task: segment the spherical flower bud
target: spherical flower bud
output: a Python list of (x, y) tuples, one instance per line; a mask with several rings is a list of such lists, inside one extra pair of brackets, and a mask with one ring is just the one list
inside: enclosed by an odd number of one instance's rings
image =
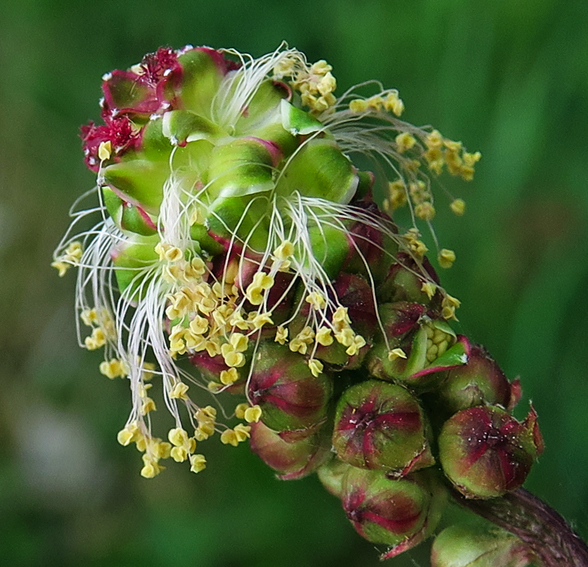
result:
[(541, 563), (532, 551), (516, 536), (506, 531), (496, 527), (489, 528), (455, 525), (445, 529), (436, 537), (432, 547), (431, 556), (431, 567), (540, 567)]
[(272, 430), (261, 422), (251, 424), (251, 433), (250, 443), (252, 451), (258, 455), (264, 462), (278, 473), (278, 478), (284, 480), (299, 479), (312, 473), (331, 456), (328, 438), (322, 431), (320, 427), (315, 427), (308, 430), (293, 431), (279, 433)]
[(333, 447), (339, 459), (354, 466), (369, 469), (382, 469), (395, 476), (402, 476), (411, 471), (430, 466), (434, 463), (426, 435), (426, 424), (425, 417), (417, 399), (407, 390), (401, 386), (376, 380), (368, 380), (348, 388), (341, 397), (337, 406), (333, 438)]
[(338, 498), (341, 498), (343, 494), (343, 484), (345, 476), (349, 469), (354, 467), (332, 455), (330, 459), (317, 469), (317, 476), (327, 491)]
[(468, 498), (491, 498), (500, 496), (521, 486), (526, 478), (534, 461), (542, 451), (543, 443), (537, 424), (537, 415), (532, 408), (524, 422), (519, 422), (504, 409), (493, 406), (484, 406), (466, 409), (457, 413), (444, 424), (438, 439), (440, 461), (444, 472), (459, 492)]
[(332, 379), (325, 371), (314, 377), (305, 359), (300, 354), (292, 352), (288, 347), (267, 341), (261, 344), (255, 356), (252, 373), (249, 380), (247, 393), (250, 403), (259, 405), (262, 411), (262, 420), (268, 427), (277, 431), (305, 429), (321, 422), (325, 419), (327, 405), (332, 393)]
[(382, 471), (367, 471), (351, 467), (344, 477), (342, 499), (344, 511), (358, 533), (373, 543), (393, 546), (381, 559), (390, 558), (413, 547), (425, 539), (435, 528), (440, 517), (440, 511), (444, 503), (443, 493), (429, 475), (418, 473), (402, 479), (395, 480), (389, 479)]
[(505, 375), (495, 361), (490, 357), (485, 349), (478, 345), (474, 345), (469, 348), (469, 353), (467, 363), (451, 369), (447, 372), (447, 377), (436, 393), (438, 397), (440, 407), (450, 415), (464, 409), (480, 405), (499, 405), (508, 409), (511, 405), (511, 387)]

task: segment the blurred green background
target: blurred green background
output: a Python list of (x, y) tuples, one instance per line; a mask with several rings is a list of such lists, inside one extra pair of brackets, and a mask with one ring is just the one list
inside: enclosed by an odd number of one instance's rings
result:
[[(455, 268), (442, 274), (448, 290), (462, 300), (459, 329), (487, 347), (511, 378), (521, 375), (524, 388), (523, 413), (531, 398), (539, 414), (547, 448), (525, 485), (561, 512), (585, 538), (588, 534), (588, 185), (588, 15), (584, 0), (215, 0), (137, 1), (1, 0), (0, 13), (0, 564), (14, 566), (311, 567), (379, 565), (377, 550), (357, 537), (335, 500), (323, 491), (315, 478), (282, 483), (244, 447), (211, 452), (207, 471), (195, 477), (185, 466), (174, 465), (150, 482), (139, 477), (140, 454), (116, 444), (116, 433), (126, 420), (129, 400), (124, 381), (110, 382), (97, 372), (98, 355), (79, 350), (75, 341), (72, 274), (61, 280), (50, 266), (51, 253), (68, 224), (67, 211), (74, 198), (93, 185), (93, 176), (82, 164), (78, 125), (99, 117), (100, 76), (115, 68), (127, 68), (159, 46), (206, 45), (237, 48), (257, 56), (276, 48), (283, 39), (307, 53), (311, 61), (324, 58), (333, 65), (341, 93), (352, 84), (374, 78), (399, 89), (407, 108), (404, 118), (416, 124), (430, 124), (484, 155), (473, 184), (445, 182), (469, 204), (462, 220), (440, 211), (437, 229), (442, 245), (458, 251)], [(389, 564), (428, 566), (426, 545)]]

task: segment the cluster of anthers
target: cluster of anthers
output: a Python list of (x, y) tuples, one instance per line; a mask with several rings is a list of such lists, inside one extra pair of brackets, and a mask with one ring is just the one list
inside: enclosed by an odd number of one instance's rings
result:
[[(88, 125), (83, 134), (87, 164), (98, 173), (98, 207), (75, 212), (72, 225), (56, 252), (53, 264), (62, 276), (71, 265), (78, 268), (77, 308), (83, 323), (92, 329), (88, 337), (80, 330), (80, 345), (90, 350), (104, 348), (106, 357), (99, 370), (109, 378), (128, 378), (134, 407), (117, 440), (124, 446), (134, 443), (143, 456), (142, 476), (150, 478), (162, 471), (161, 460), (189, 461), (192, 472), (204, 470), (207, 461), (196, 446), (218, 433), (221, 442), (235, 446), (249, 439), (252, 425), (263, 417), (259, 406), (249, 402), (248, 385), (256, 365), (256, 352), (261, 341), (273, 341), (302, 356), (314, 377), (332, 369), (341, 369), (370, 349), (372, 338), (359, 332), (346, 303), (338, 296), (337, 275), (353, 263), (377, 305), (377, 287), (387, 274), (376, 276), (370, 253), (386, 266), (399, 263), (395, 253), (400, 249), (412, 259), (408, 270), (422, 280), (422, 291), (430, 299), (439, 296), (441, 317), (453, 319), (459, 302), (441, 288), (424, 265), (427, 249), (416, 226), (401, 236), (387, 214), (379, 212), (370, 199), (374, 176), (360, 173), (349, 160), (356, 152), (380, 159), (400, 178), (388, 183), (384, 209), (390, 211), (407, 204), (416, 218), (430, 224), (435, 212), (429, 174), (449, 173), (470, 180), (480, 153), (471, 154), (435, 130), (420, 129), (399, 119), (405, 106), (394, 89), (366, 98), (356, 95), (368, 82), (335, 98), (336, 80), (325, 60), (309, 65), (301, 52), (285, 48), (258, 59), (228, 51), (189, 47), (179, 51), (161, 50), (127, 72), (117, 71), (104, 77), (103, 126)], [(196, 403), (193, 389), (213, 397), (225, 391), (246, 397), (233, 410)], [(174, 421), (165, 441), (152, 433), (151, 415), (161, 403), (169, 409)], [(97, 212), (102, 218), (93, 229), (75, 237), (74, 228), (83, 217)], [(430, 329), (428, 359), (432, 361), (448, 344)], [(323, 353), (336, 345), (343, 349), (345, 361), (334, 363)], [(452, 250), (439, 251), (439, 265), (449, 267), (456, 258)], [(450, 205), (455, 215), (464, 214), (464, 201), (455, 198)], [(150, 396), (155, 380), (162, 382), (162, 394)], [(391, 358), (402, 356), (397, 349), (389, 348)]]

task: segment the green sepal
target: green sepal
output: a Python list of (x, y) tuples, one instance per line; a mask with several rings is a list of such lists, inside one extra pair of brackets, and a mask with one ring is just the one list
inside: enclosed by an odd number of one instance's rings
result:
[(153, 222), (143, 210), (143, 212), (136, 206), (123, 200), (111, 189), (103, 186), (102, 190), (105, 205), (111, 217), (115, 223), (121, 230), (135, 233), (144, 236), (150, 236), (157, 233), (157, 228)]
[(307, 112), (294, 106), (287, 101), (283, 99), (280, 104), (281, 121), (283, 128), (295, 136), (300, 135), (306, 135), (320, 131), (324, 128), (323, 124)]
[(206, 118), (187, 110), (172, 110), (164, 114), (162, 120), (162, 134), (169, 139), (172, 145), (183, 145), (187, 142), (197, 141), (203, 139), (213, 139), (223, 134), (218, 126)]
[(143, 131), (141, 142), (141, 150), (145, 158), (149, 160), (167, 160), (171, 153), (173, 147), (168, 138), (162, 133), (162, 117), (160, 116), (155, 119), (149, 121)]
[(105, 168), (103, 173), (105, 182), (119, 190), (132, 203), (140, 205), (149, 213), (157, 214), (162, 200), (164, 183), (169, 174), (168, 170), (159, 163), (154, 163), (144, 159), (137, 159), (129, 161), (113, 164)]
[(339, 273), (344, 262), (348, 257), (350, 250), (350, 245), (349, 240), (345, 232), (341, 229), (323, 224), (319, 225), (315, 225), (308, 228), (308, 239), (311, 245), (314, 258), (319, 263), (330, 278), (335, 278)]
[(239, 197), (267, 191), (273, 188), (273, 161), (271, 153), (265, 145), (259, 140), (251, 138), (241, 138), (215, 148), (211, 155), (209, 171), (210, 185), (208, 192), (211, 198), (216, 199), (232, 197)]
[[(261, 83), (252, 98), (235, 123), (235, 134), (241, 136), (254, 135), (253, 133), (266, 126), (271, 123), (281, 123), (281, 119), (279, 109), (281, 103), (288, 94), (284, 87), (271, 81), (266, 81)], [(238, 91), (241, 87), (241, 80), (236, 80), (232, 86), (234, 91)]]
[(160, 240), (158, 234), (150, 237), (133, 237), (127, 240), (123, 247), (116, 248), (113, 254), (113, 264), (115, 267), (115, 273), (120, 293), (125, 293), (125, 297), (130, 300), (139, 300), (141, 297), (138, 291), (143, 283), (143, 280), (146, 275), (145, 269), (159, 260), (159, 256), (155, 251), (155, 247)]
[(201, 246), (201, 248), (207, 252), (212, 256), (219, 254), (224, 250), (223, 246), (208, 234), (208, 229), (202, 224), (195, 223), (190, 228), (190, 237)]
[(180, 90), (180, 97), (185, 108), (210, 119), (211, 103), (217, 91), (223, 76), (223, 72), (215, 62), (209, 53), (202, 50), (194, 49), (186, 52), (178, 57), (178, 61), (182, 68), (182, 82)]
[(350, 202), (356, 191), (359, 179), (349, 159), (343, 154), (334, 141), (326, 138), (308, 140), (292, 158), (283, 171), (276, 189), (279, 194), (289, 195), (296, 191), (307, 197), (316, 197), (339, 203), (346, 204)]

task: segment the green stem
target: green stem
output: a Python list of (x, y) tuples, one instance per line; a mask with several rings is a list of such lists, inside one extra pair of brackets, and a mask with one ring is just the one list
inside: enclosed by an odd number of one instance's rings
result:
[(454, 497), (458, 503), (488, 520), (516, 535), (531, 548), (536, 555), (542, 560), (544, 567), (588, 567), (588, 547), (557, 512), (525, 489), (520, 488), (500, 498), (485, 500), (464, 498), (461, 494), (454, 493)]

